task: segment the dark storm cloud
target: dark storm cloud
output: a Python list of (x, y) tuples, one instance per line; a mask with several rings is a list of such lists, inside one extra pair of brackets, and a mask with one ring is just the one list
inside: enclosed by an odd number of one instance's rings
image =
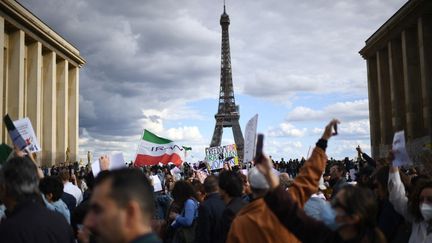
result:
[(145, 109), (159, 109), (168, 104), (179, 102), (184, 104), (186, 100), (195, 100), (209, 96), (213, 85), (217, 88), (218, 79), (209, 77), (218, 77), (219, 53), (219, 30), (210, 30), (197, 19), (185, 12), (185, 7), (194, 3), (186, 3), (179, 8), (177, 1), (115, 1), (35, 0), (29, 1), (23, 0), (22, 3), (51, 27), (75, 45), (88, 62), (81, 72), (80, 125), (96, 139), (106, 135), (132, 135), (140, 132), (140, 123)]

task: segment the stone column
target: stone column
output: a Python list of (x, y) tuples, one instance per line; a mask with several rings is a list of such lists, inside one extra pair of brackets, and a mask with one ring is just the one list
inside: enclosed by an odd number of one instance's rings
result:
[(57, 105), (56, 103), (57, 111), (57, 150), (56, 163), (61, 163), (66, 161), (66, 153), (68, 138), (68, 111), (69, 107), (68, 102), (69, 98), (68, 97), (68, 60), (62, 60), (57, 63)]
[(379, 145), (381, 140), (380, 127), (379, 99), (378, 87), (377, 60), (376, 56), (367, 58), (368, 87), (369, 111), (370, 128), (371, 140), (371, 146), (372, 156), (376, 159), (379, 155)]
[(407, 125), (407, 129), (406, 134), (408, 142), (420, 137), (423, 135), (423, 112), (420, 108), (422, 105), (422, 97), (420, 73), (419, 54), (417, 39), (417, 30), (414, 28), (406, 28), (402, 33), (402, 43), (404, 82)]
[(381, 133), (381, 137), (380, 150), (379, 157), (385, 157), (387, 153), (391, 147), (392, 139), (392, 122), (391, 107), (392, 109), (390, 91), (389, 59), (387, 47), (378, 51), (376, 55), (377, 57), (378, 88), (379, 98), (380, 127)]
[(429, 136), (429, 144), (432, 137), (432, 15), (424, 15), (418, 19), (418, 29), (419, 47), (421, 79), (421, 86), (423, 102), (423, 123), (426, 131)]
[(72, 67), (69, 71), (69, 107), (68, 112), (69, 110), (68, 118), (69, 122), (68, 131), (68, 143), (71, 153), (71, 161), (77, 161), (79, 160), (78, 156), (79, 152), (78, 148), (79, 142), (79, 67)]
[(391, 95), (392, 113), (392, 117), (393, 133), (402, 130), (406, 130), (406, 121), (405, 100), (403, 74), (402, 48), (401, 39), (392, 39), (388, 44), (389, 63), (390, 83)]
[(7, 111), (13, 121), (24, 117), (24, 68), (25, 46), (24, 37), (26, 36), (22, 30), (18, 30), (9, 35), (9, 50), (8, 81), (7, 79), (8, 85), (6, 92), (14, 95), (8, 95), (8, 106)]
[(56, 90), (56, 53), (50, 51), (43, 56), (43, 118), (42, 133), (43, 139), (42, 143), (43, 157), (43, 164), (51, 166), (55, 163), (56, 147)]
[[(0, 111), (1, 117), (5, 114), (4, 106), (5, 104), (5, 96), (4, 89), (5, 85), (4, 74), (4, 69), (5, 63), (2, 62), (2, 65), (0, 65), (0, 97), (1, 95), (0, 102)], [(0, 58), (4, 61), (5, 38), (4, 27), (4, 18), (0, 16)], [(2, 117), (0, 119), (0, 139), (2, 142), (5, 141), (5, 129), (3, 123), (3, 117)]]
[(27, 115), (32, 123), (32, 125), (36, 135), (40, 142), (41, 136), (41, 130), (42, 96), (42, 46), (40, 42), (35, 42), (27, 46), (27, 57)]

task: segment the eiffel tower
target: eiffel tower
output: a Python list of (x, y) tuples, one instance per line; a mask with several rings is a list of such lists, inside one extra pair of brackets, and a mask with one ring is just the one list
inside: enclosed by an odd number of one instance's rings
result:
[(231, 61), (230, 55), (229, 34), (228, 28), (230, 23), (229, 15), (226, 13), (225, 4), (224, 5), (224, 11), (220, 19), (220, 24), (222, 28), (222, 37), (221, 60), (221, 74), (220, 87), (218, 111), (216, 115), (215, 114), (216, 123), (210, 147), (219, 146), (221, 145), (222, 136), (224, 127), (231, 127), (232, 130), (240, 161), (242, 161), (243, 155), (244, 140), (239, 122), (240, 115), (239, 112), (239, 106), (236, 105), (235, 102), (232, 78)]

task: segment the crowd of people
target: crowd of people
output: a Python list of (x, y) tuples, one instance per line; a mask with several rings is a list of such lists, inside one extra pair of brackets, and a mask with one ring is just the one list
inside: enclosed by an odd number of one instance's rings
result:
[(136, 168), (131, 164), (121, 169), (109, 170), (110, 160), (105, 155), (99, 159), (101, 172), (94, 177), (90, 166), (82, 167), (78, 163), (57, 165), (49, 168), (38, 168), (32, 158), (21, 151), (14, 151), (14, 155), (0, 167), (0, 242), (171, 242), (178, 243), (206, 242), (373, 242), (432, 242), (432, 181), (427, 164), (432, 166), (432, 153), (428, 150), (422, 157), (422, 167), (399, 168), (391, 164), (394, 158), (391, 150), (387, 157), (374, 160), (357, 146), (358, 156), (356, 160), (345, 159), (341, 161), (326, 157), (326, 148), (333, 134), (332, 128), (339, 122), (333, 119), (327, 126), (308, 159), (274, 161), (265, 155), (257, 156), (251, 164), (242, 166), (231, 166), (227, 163), (220, 171), (209, 171), (206, 164), (191, 166), (186, 163), (179, 168), (172, 165), (161, 165)]

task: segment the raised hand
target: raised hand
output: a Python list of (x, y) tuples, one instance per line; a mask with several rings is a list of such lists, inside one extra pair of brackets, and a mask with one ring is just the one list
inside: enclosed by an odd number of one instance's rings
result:
[(327, 140), (333, 136), (338, 134), (337, 133), (333, 133), (333, 127), (337, 128), (337, 124), (340, 124), (340, 121), (336, 119), (334, 119), (325, 127), (324, 132), (321, 138), (325, 140)]

